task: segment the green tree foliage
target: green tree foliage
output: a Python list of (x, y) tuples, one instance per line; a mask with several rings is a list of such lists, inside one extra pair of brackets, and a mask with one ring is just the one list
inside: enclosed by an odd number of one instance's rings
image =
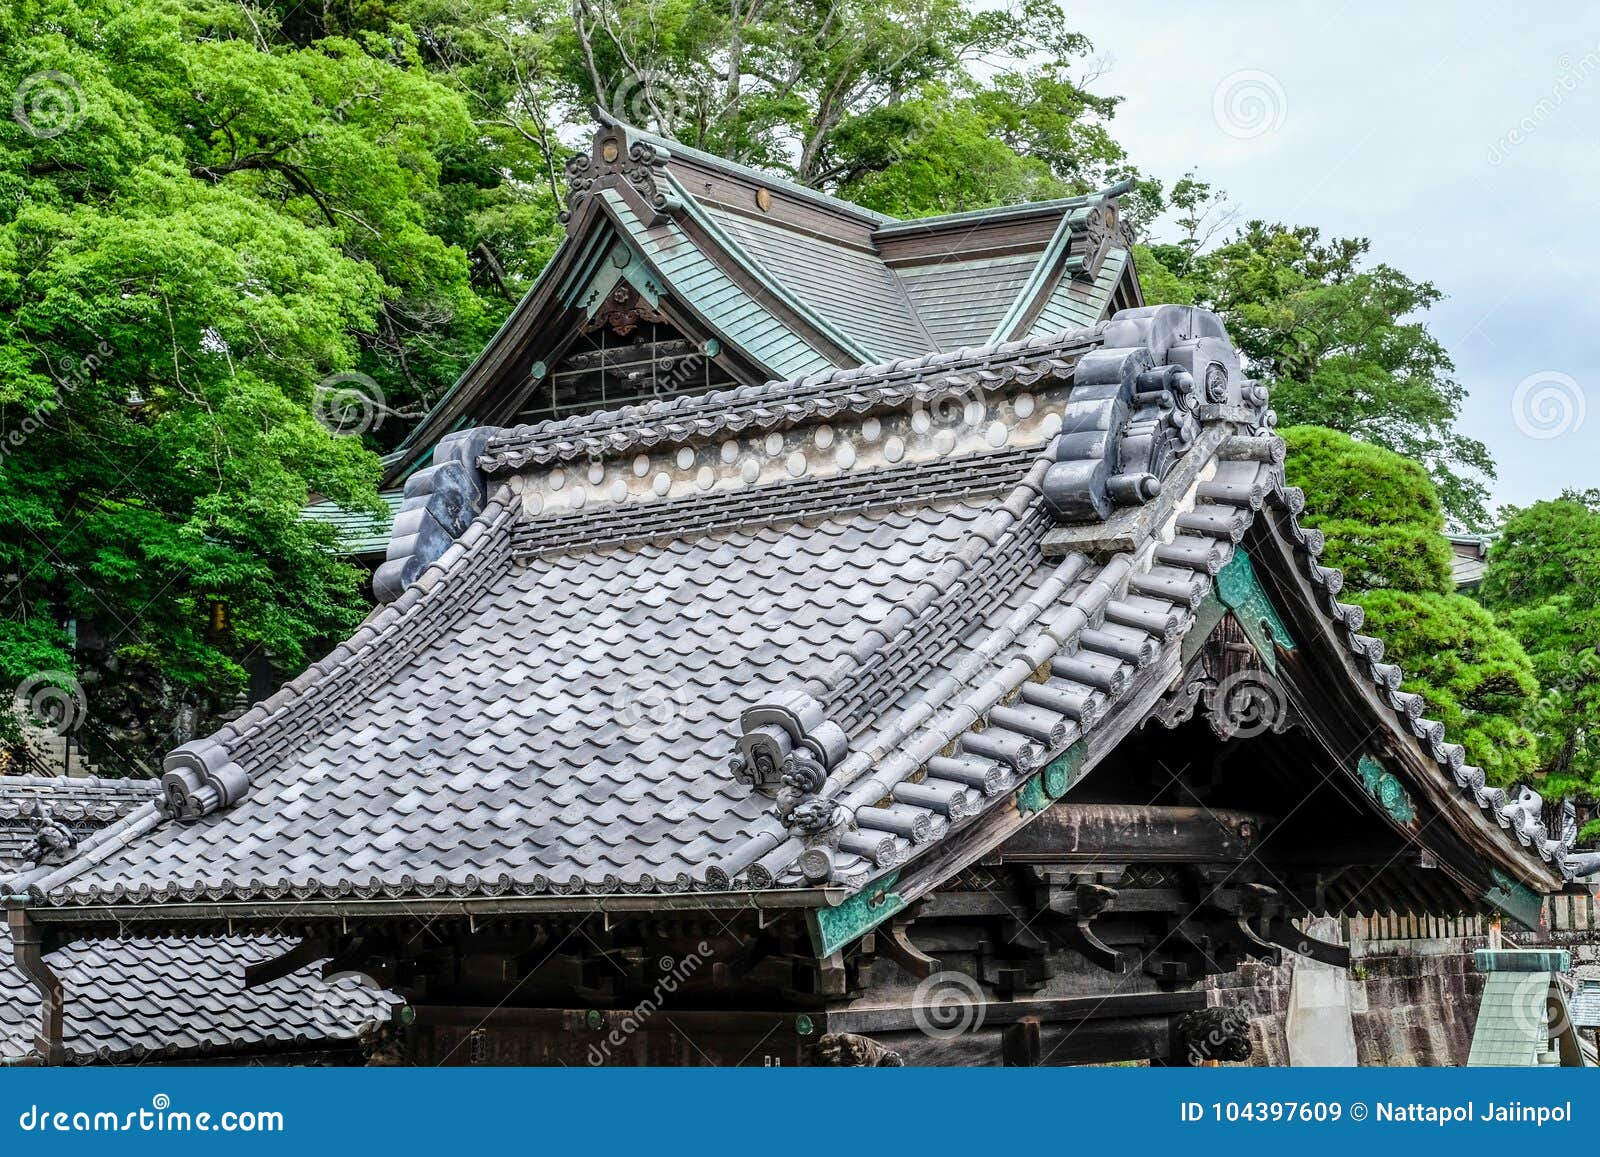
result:
[(1538, 745), (1525, 724), (1539, 692), (1534, 668), (1519, 642), (1474, 601), (1453, 591), (1439, 499), (1424, 469), (1412, 460), (1324, 427), (1289, 427), (1282, 432), (1289, 448), (1286, 470), (1289, 481), (1307, 492), (1307, 512), (1302, 521), (1328, 536), (1324, 561), (1345, 571), (1348, 598), (1367, 611), (1367, 631), (1385, 641), (1388, 659), (1405, 669), (1404, 689), (1425, 696), (1431, 716), (1444, 723), (1452, 740), (1465, 744), (1471, 761), (1483, 767), (1493, 783), (1507, 785), (1532, 773), (1538, 766)]
[(1308, 501), (1306, 522), (1328, 535), (1325, 564), (1341, 569), (1352, 586), (1363, 591), (1389, 589), (1410, 592), (1445, 592), (1451, 590), (1451, 554), (1438, 501), (1425, 470), (1416, 462), (1325, 427), (1290, 427), (1282, 431), (1291, 455), (1288, 468), (1293, 483), (1306, 489)]
[[(1541, 762), (1548, 774), (1543, 787), (1551, 798), (1577, 793), (1592, 801), (1600, 798), (1600, 492), (1590, 491), (1507, 511), (1501, 536), (1492, 546), (1483, 588), (1484, 601), (1519, 639), (1530, 656), (1544, 690), (1531, 721), (1539, 738)], [(1592, 821), (1584, 834), (1600, 833), (1600, 821)]]
[(1458, 432), (1456, 425), (1464, 392), (1448, 353), (1427, 327), (1425, 315), (1443, 296), (1431, 282), (1416, 281), (1389, 264), (1367, 262), (1368, 240), (1357, 238), (1324, 239), (1317, 228), (1250, 221), (1224, 244), (1206, 249), (1205, 220), (1216, 199), (1209, 186), (1186, 177), (1171, 192), (1185, 234), (1179, 242), (1141, 247), (1135, 254), (1147, 300), (1201, 305), (1220, 314), (1251, 372), (1270, 385), (1275, 408), (1286, 425), (1324, 425), (1426, 464), (1448, 518), (1465, 526), (1480, 526), (1486, 518), (1486, 479), (1495, 475), (1486, 446)]
[[(455, 194), (450, 174), (475, 137), (461, 93), (424, 69), (415, 40), (399, 28), (293, 43), (265, 11), (196, 1), (27, 0), (0, 8), (0, 90), (19, 93), (19, 116), (0, 121), (0, 605), (0, 669), (11, 684), (41, 669), (79, 670), (98, 718), (118, 721), (159, 747), (175, 704), (215, 702), (237, 690), (254, 655), (292, 670), (349, 630), (364, 612), (359, 572), (335, 557), (329, 532), (298, 517), (309, 491), (376, 512), (377, 459), (359, 438), (330, 434), (318, 383), (333, 373), (363, 371), (378, 379), (390, 410), (362, 402), (364, 425), (423, 404), (450, 380), (510, 306), (476, 284), (464, 249), (494, 209)], [(225, 602), (232, 625), (221, 631), (211, 608)]]
[(963, 0), (799, 0), (714, 6), (679, 0), (575, 0), (571, 34), (559, 56), (572, 99), (595, 102), (613, 114), (698, 148), (776, 172), (898, 216), (919, 216), (1057, 196), (1105, 183), (1127, 170), (1124, 153), (1107, 130), (1118, 100), (1092, 94), (1071, 69), (1082, 66), (1090, 45), (1053, 0), (1027, 0), (999, 7)]

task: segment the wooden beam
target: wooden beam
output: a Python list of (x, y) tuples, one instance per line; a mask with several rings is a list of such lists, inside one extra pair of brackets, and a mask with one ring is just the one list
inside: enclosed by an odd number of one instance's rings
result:
[(1196, 807), (1150, 806), (1111, 804), (1074, 804), (1065, 800), (1057, 802), (1000, 847), (996, 859), (1001, 863), (1234, 863), (1249, 859), (1264, 834), (1274, 826), (1277, 818), (1254, 812)]
[[(982, 1011), (982, 1024), (998, 1026), (1013, 1025), (1025, 1018), (1031, 1018), (1041, 1025), (1097, 1020), (1164, 1016), (1206, 1008), (1206, 995), (1203, 990), (1184, 992), (1121, 993), (1104, 996), (1086, 996), (1040, 1000), (990, 1001), (978, 1006)], [(835, 1009), (827, 1012), (827, 1029), (831, 1032), (879, 1033), (917, 1030), (916, 1011), (910, 1004), (905, 1005)]]

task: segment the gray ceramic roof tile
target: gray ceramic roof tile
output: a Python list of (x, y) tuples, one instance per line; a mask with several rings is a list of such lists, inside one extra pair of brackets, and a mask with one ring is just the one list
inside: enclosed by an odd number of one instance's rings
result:
[[(578, 418), (505, 432), (482, 457), (496, 488), (482, 515), (416, 583), (306, 676), (221, 731), (212, 741), (250, 777), (243, 798), (196, 821), (168, 821), (99, 861), (21, 881), (43, 903), (217, 895), (411, 895), (785, 885), (797, 882), (802, 840), (730, 768), (745, 710), (805, 695), (846, 731), (823, 796), (862, 828), (833, 863), (834, 882), (863, 883), (863, 854), (880, 870), (918, 854), (1008, 797), (979, 795), (962, 814), (939, 812), (940, 759), (966, 758), (956, 769), (1009, 791), (1090, 731), (1111, 705), (1170, 681), (1195, 602), (1231, 557), (1244, 527), (1265, 514), (1303, 570), (1330, 629), (1395, 710), (1394, 728), (1426, 737), (1443, 775), (1554, 868), (1557, 853), (1413, 714), (1413, 703), (1396, 693), (1335, 572), (1317, 565), (1322, 537), (1297, 523), (1304, 496), (1282, 485), (1282, 453), (1259, 396), (1209, 415), (1184, 477), (1123, 554), (1045, 558), (1042, 486), (1079, 363), (1121, 323), (1099, 329)], [(860, 443), (844, 466), (797, 473), (834, 480), (817, 507), (770, 518), (764, 483), (737, 490), (738, 454), (705, 484), (689, 462), (663, 494), (607, 499), (653, 524), (650, 536), (618, 544), (600, 516), (547, 549), (522, 550), (527, 534), (562, 517), (540, 497), (561, 494), (555, 471), (601, 434), (598, 467), (643, 479), (683, 448), (779, 436), (775, 456)], [(990, 493), (904, 495), (891, 507), (863, 509), (858, 494), (875, 490), (900, 460), (979, 464), (999, 446), (1024, 450), (1021, 476)], [(935, 382), (985, 381), (983, 419), (952, 431), (915, 423)], [(717, 496), (742, 493), (762, 508), (729, 525), (696, 522), (698, 503), (672, 504), (697, 488)]]
[(58, 777), (0, 776), (0, 868), (17, 865), (34, 842), (35, 829), (29, 818), (36, 804), (46, 804), (54, 820), (80, 836), (121, 818), (155, 797), (159, 790), (158, 781), (64, 776)]
[[(347, 979), (323, 981), (313, 964), (252, 990), (244, 987), (244, 968), (282, 954), (294, 942), (280, 937), (240, 937), (92, 942), (70, 946), (46, 958), (64, 985), (66, 1045), (71, 1062), (127, 1063), (147, 1059), (191, 1059), (250, 1053), (281, 1046), (313, 1049), (350, 1044), (363, 1021), (383, 1019), (394, 999)], [(80, 778), (0, 777), (0, 828), (7, 842), (0, 850), (0, 869), (18, 869), (22, 850), (32, 843), (32, 830), (23, 822), (37, 800), (79, 837), (100, 830), (153, 798), (160, 788), (157, 781)], [(39, 1024), (40, 995), (13, 961), (10, 927), (0, 919), (0, 1058), (28, 1056)]]
[[(199, 1059), (258, 1054), (277, 1048), (322, 1049), (351, 1043), (363, 1022), (386, 1019), (395, 998), (369, 989), (353, 978), (322, 981), (314, 964), (255, 988), (244, 987), (244, 968), (284, 953), (294, 942), (279, 937), (172, 938), (80, 943), (48, 955), (47, 962), (62, 981), (65, 999), (65, 1043), (69, 1061), (77, 1063), (125, 1063), (163, 1059)], [(0, 1057), (18, 1058), (29, 1054), (39, 1023), (40, 994), (11, 962), (11, 933), (0, 925)]]

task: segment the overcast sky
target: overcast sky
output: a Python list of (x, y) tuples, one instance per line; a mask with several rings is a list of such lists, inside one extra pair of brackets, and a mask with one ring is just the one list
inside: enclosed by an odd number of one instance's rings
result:
[(1525, 503), (1570, 488), (1600, 487), (1600, 317), (1596, 285), (1600, 262), (1600, 4), (1384, 3), (1350, 7), (1313, 3), (1140, 0), (1139, 4), (1068, 4), (1074, 25), (1091, 36), (1105, 71), (1093, 88), (1126, 98), (1113, 129), (1139, 166), (1169, 182), (1190, 167), (1225, 190), (1244, 216), (1321, 226), (1325, 234), (1370, 236), (1373, 257), (1440, 286), (1448, 298), (1431, 313), (1431, 329), (1448, 347), (1469, 394), (1461, 428), (1486, 442), (1499, 466), (1495, 501)]

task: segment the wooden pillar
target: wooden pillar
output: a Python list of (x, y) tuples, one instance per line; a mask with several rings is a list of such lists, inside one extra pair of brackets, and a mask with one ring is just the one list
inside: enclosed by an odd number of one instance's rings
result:
[(1037, 1067), (1041, 1059), (1041, 1019), (1034, 1016), (1024, 1016), (1005, 1029), (1002, 1038), (1002, 1066), (1007, 1067)]

